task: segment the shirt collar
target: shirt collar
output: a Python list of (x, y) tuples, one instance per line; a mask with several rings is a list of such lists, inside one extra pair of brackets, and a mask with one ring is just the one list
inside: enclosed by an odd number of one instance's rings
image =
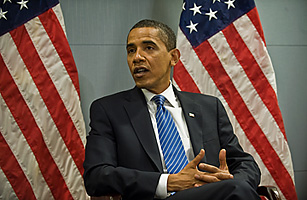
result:
[[(178, 103), (176, 97), (171, 83), (170, 83), (168, 88), (161, 93), (159, 94), (162, 95), (166, 98), (168, 103), (172, 106), (174, 107), (178, 107)], [(146, 89), (141, 89), (145, 96), (147, 102), (148, 102), (156, 95), (158, 95), (151, 92)]]

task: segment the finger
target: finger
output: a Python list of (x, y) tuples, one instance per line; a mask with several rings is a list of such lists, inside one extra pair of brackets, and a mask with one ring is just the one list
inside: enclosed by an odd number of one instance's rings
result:
[(223, 170), (227, 170), (228, 168), (226, 160), (226, 150), (224, 149), (222, 149), (219, 154), (219, 158), (220, 166), (219, 168)]
[(233, 179), (233, 175), (228, 173), (223, 173), (219, 172), (221, 173), (214, 173), (210, 174), (212, 173), (195, 174), (194, 178), (197, 180), (208, 183), (220, 181), (222, 180)]
[(229, 173), (217, 173), (215, 176), (220, 180), (222, 180), (233, 179), (233, 175)]
[(199, 164), (199, 169), (202, 169), (200, 170), (206, 171), (212, 173), (216, 173), (222, 170), (220, 170), (220, 169), (212, 165), (207, 164), (203, 163)]
[(207, 183), (203, 182), (200, 184), (195, 184), (194, 187), (200, 187), (206, 184)]
[(187, 166), (191, 167), (196, 168), (196, 167), (200, 162), (203, 157), (204, 157), (205, 153), (204, 149), (201, 149), (199, 153)]
[(195, 176), (195, 180), (196, 179), (203, 182), (207, 183), (211, 183), (220, 181), (220, 179), (215, 176), (214, 176), (210, 174), (195, 174), (194, 178)]

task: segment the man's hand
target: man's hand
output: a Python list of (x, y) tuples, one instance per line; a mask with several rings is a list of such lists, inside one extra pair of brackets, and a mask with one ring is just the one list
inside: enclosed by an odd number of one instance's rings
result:
[[(218, 168), (214, 166), (203, 163), (199, 164), (201, 160), (205, 155), (205, 151), (202, 149), (198, 155), (189, 163), (188, 163), (186, 167), (177, 174), (173, 174), (169, 175), (167, 183), (167, 188), (168, 192), (179, 191), (187, 189), (194, 187), (198, 187), (205, 184), (233, 178), (233, 176), (229, 173), (228, 168), (226, 161), (226, 150), (221, 150), (219, 156), (220, 163), (220, 167)], [(198, 163), (200, 169), (204, 170), (207, 172), (202, 172), (197, 169)]]
[(168, 178), (167, 184), (167, 188), (168, 192), (171, 192), (184, 190), (190, 188), (195, 187), (196, 184), (201, 184), (202, 182), (203, 181), (195, 179), (195, 174), (201, 173), (197, 168), (197, 166), (205, 154), (205, 150), (201, 149), (200, 153), (190, 162), (186, 165), (186, 167), (176, 174), (170, 174)]
[(203, 181), (201, 182), (203, 183), (199, 184), (194, 185), (197, 187), (203, 185), (207, 183), (217, 182), (223, 180), (232, 179), (233, 177), (233, 175), (229, 173), (228, 167), (226, 161), (226, 150), (224, 149), (222, 149), (219, 154), (220, 167), (218, 168), (214, 166), (202, 163), (198, 165), (201, 170), (203, 170), (207, 172), (202, 172), (195, 174), (195, 178), (198, 180)]

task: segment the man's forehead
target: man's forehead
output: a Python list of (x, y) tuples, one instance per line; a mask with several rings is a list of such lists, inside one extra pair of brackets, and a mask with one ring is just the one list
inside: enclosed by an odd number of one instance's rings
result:
[(142, 27), (140, 28), (135, 28), (131, 30), (128, 36), (127, 40), (127, 44), (136, 42), (148, 43), (152, 42), (156, 43), (159, 41), (163, 42), (161, 41), (159, 30), (153, 27)]

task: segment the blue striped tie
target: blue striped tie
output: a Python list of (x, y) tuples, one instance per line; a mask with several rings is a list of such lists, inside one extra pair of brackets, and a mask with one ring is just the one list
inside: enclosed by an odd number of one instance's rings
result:
[(163, 105), (166, 99), (163, 95), (155, 95), (152, 99), (157, 105), (156, 119), (159, 135), (160, 142), (162, 150), (164, 156), (164, 160), (169, 173), (173, 174), (177, 173), (183, 169), (188, 163), (187, 157), (179, 134), (175, 125), (175, 123), (171, 115), (167, 109)]

